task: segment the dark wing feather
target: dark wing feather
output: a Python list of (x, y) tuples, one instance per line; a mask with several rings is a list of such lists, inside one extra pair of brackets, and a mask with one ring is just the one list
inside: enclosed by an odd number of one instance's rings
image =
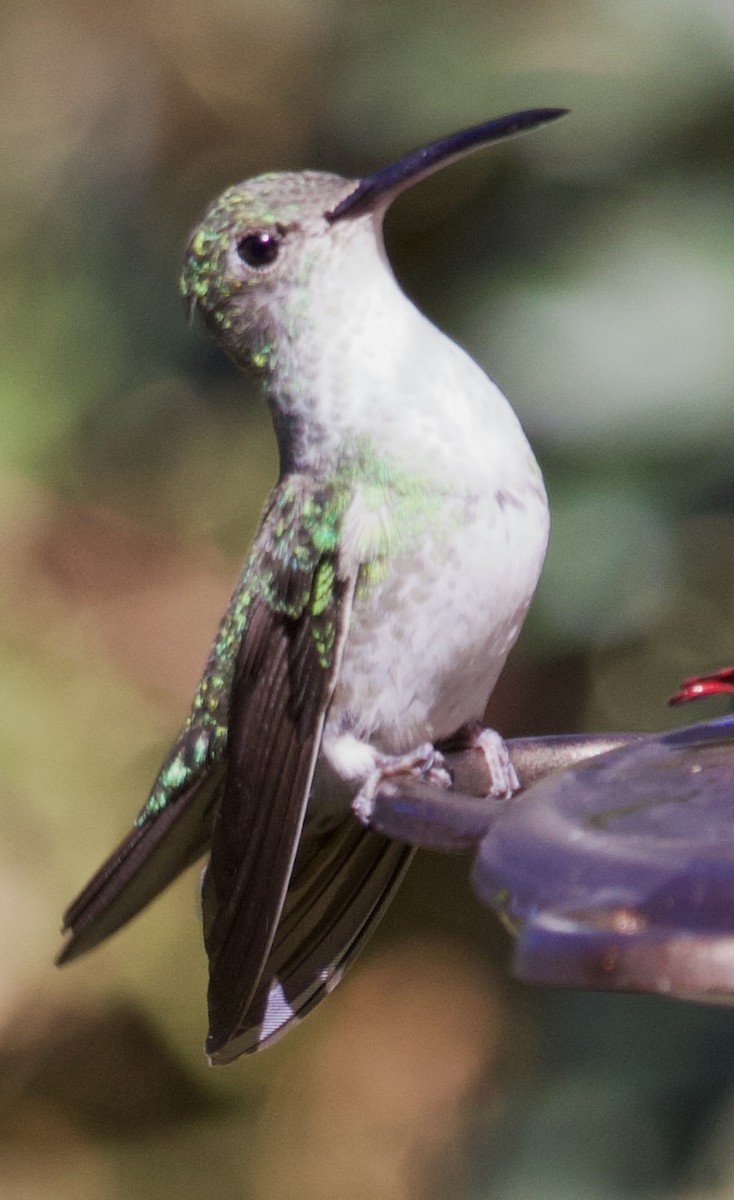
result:
[[(298, 849), (323, 728), (351, 611), (354, 581), (338, 578), (335, 529), (348, 497), (292, 478), (274, 492), (250, 559), (218, 635), (189, 720), (137, 825), (65, 913), (65, 928), (72, 931), (61, 962), (86, 951), (129, 919), (212, 843), (212, 854), (203, 889), (204, 933), (210, 964), (210, 1031), (207, 1047), (214, 1061), (225, 1061), (272, 1041), (334, 986), (382, 913), (410, 859), (411, 850), (362, 829), (350, 815), (326, 831), (309, 821)], [(226, 722), (226, 751), (220, 735)]]
[(133, 917), (187, 867), (204, 853), (210, 840), (213, 817), (223, 774), (220, 768), (195, 779), (153, 817), (135, 826), (106, 861), (66, 911), (63, 918), (63, 931), (71, 933), (57, 960), (59, 964), (67, 962), (94, 947)]
[[(227, 769), (223, 796), (213, 829), (211, 855), (203, 887), (204, 933), (210, 968), (208, 1053), (216, 1055), (236, 1033), (258, 984), (276, 932), (291, 876), (320, 745), (326, 710), (330, 701), (350, 610), (354, 583), (336, 576), (336, 547), (318, 532), (305, 537), (301, 518), (296, 519), (299, 553), (293, 553), (293, 536), (282, 530), (278, 553), (270, 558), (268, 587), (253, 597), (235, 669), (229, 715)], [(308, 495), (310, 518), (328, 508), (329, 496)], [(320, 577), (328, 579), (328, 587), (316, 595)], [(304, 511), (300, 502), (294, 513)]]
[[(212, 849), (203, 889), (205, 940), (210, 963), (208, 1052), (213, 1054), (227, 1043), (237, 1029), (258, 983), (278, 925), (295, 859), (332, 684), (332, 672), (319, 662), (306, 613), (297, 621), (276, 613), (263, 602), (255, 602), (237, 669), (231, 711), (227, 781), (212, 838)], [(310, 688), (293, 688), (296, 672), (311, 680)]]

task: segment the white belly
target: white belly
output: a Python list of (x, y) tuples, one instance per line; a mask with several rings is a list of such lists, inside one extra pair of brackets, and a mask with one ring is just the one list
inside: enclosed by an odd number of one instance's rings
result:
[(350, 733), (386, 753), (405, 753), (420, 743), (447, 737), (469, 720), (481, 719), (488, 698), (521, 625), (538, 580), (547, 542), (548, 518), (544, 494), (536, 476), (522, 492), (499, 491), (479, 497), (447, 498), (410, 551), (390, 560), (385, 578), (356, 596), (336, 689), (327, 719), (327, 736)]

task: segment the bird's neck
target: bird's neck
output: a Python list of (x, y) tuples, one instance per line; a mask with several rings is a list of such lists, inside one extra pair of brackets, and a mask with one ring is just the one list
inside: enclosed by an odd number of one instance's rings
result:
[(356, 473), (361, 461), (391, 461), (412, 474), (424, 474), (448, 484), (493, 478), (502, 483), (537, 469), (517, 419), (504, 397), (478, 366), (459, 348), (429, 322), (402, 293), (384, 256), (374, 256), (363, 264), (358, 285), (340, 295), (338, 289), (312, 290), (307, 309), (291, 315), (290, 330), (298, 331), (279, 339), (267, 387), (283, 471), (297, 470), (321, 477), (338, 473), (352, 457)]

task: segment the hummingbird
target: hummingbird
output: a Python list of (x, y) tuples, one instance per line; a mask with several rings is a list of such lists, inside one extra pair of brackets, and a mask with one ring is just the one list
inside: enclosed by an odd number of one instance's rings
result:
[(279, 475), (206, 664), (190, 713), (132, 830), (64, 914), (63, 963), (87, 951), (125, 923), (189, 865), (210, 850), (201, 885), (201, 915), (209, 969), (207, 1054), (211, 1063), (224, 1063), (273, 1043), (330, 992), (374, 927), (404, 874), (414, 850), (369, 829), (370, 804), (382, 780), (404, 773), (451, 785), (441, 749), (476, 746), (488, 760), (494, 796), (508, 797), (520, 786), (501, 735), (480, 725), (485, 707), (536, 588), (548, 542), (549, 512), (541, 472), (512, 407), (480, 367), (407, 299), (393, 275), (383, 244), (383, 217), (397, 194), (470, 151), (560, 117), (567, 110), (547, 107), (502, 116), (433, 142), (358, 180), (316, 171), (264, 174), (228, 188), (211, 204), (187, 244), (181, 284), (183, 297), (238, 366), (255, 372), (263, 382), (279, 450)]

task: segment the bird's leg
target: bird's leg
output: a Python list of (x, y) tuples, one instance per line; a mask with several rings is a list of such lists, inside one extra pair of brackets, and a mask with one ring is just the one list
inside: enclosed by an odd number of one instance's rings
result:
[(376, 755), (374, 768), (363, 782), (352, 804), (353, 811), (362, 823), (368, 824), (374, 805), (374, 797), (381, 784), (386, 780), (402, 775), (421, 778), (428, 782), (447, 788), (452, 784), (451, 776), (445, 767), (443, 756), (431, 742), (420, 745), (410, 752), (400, 755)]
[(478, 722), (474, 721), (465, 724), (449, 738), (439, 743), (445, 752), (459, 752), (474, 749), (480, 751), (484, 758), (490, 775), (491, 783), (488, 795), (497, 799), (509, 799), (521, 786), (517, 773), (512, 763), (506, 743), (497, 731)]
[(452, 780), (444, 765), (443, 755), (429, 741), (404, 754), (386, 754), (350, 734), (330, 735), (326, 733), (322, 746), (325, 757), (338, 776), (360, 785), (352, 804), (353, 811), (364, 824), (368, 824), (376, 792), (384, 781), (402, 775), (420, 778), (443, 787), (450, 787)]
[(446, 787), (451, 786), (451, 777), (444, 765), (444, 757), (432, 743), (428, 742), (403, 755), (386, 755), (379, 757), (377, 770), (373, 774), (385, 779), (402, 774), (422, 777), (428, 781)]

